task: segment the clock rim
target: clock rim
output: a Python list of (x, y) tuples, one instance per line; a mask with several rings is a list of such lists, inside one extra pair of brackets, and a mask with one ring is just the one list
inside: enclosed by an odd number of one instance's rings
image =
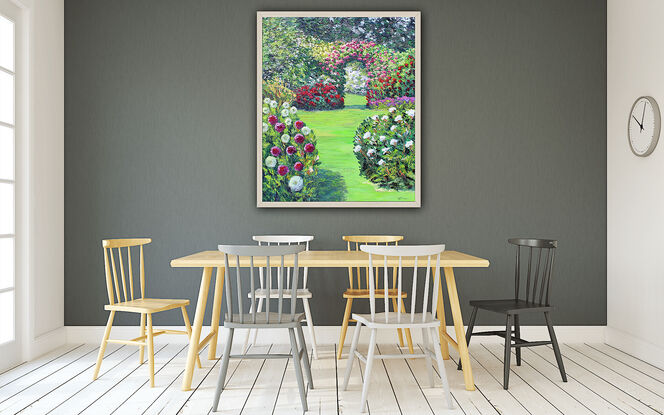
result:
[[(635, 156), (640, 157), (647, 157), (654, 151), (658, 143), (661, 130), (661, 117), (659, 107), (656, 100), (651, 96), (641, 96), (636, 99), (631, 107), (628, 117), (627, 130), (627, 136), (630, 149)], [(644, 153), (640, 154), (635, 151), (631, 141), (629, 127), (632, 114), (637, 103), (643, 99), (648, 101), (653, 109), (655, 126), (653, 140), (648, 148)]]

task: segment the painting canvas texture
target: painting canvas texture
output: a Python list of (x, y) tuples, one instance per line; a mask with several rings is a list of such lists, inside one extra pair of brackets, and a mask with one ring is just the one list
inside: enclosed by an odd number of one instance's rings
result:
[(258, 19), (258, 206), (270, 207), (327, 206), (415, 207), (419, 205), (419, 16), (417, 12), (383, 15), (377, 12), (361, 16), (337, 14), (317, 15), (301, 15), (283, 12), (258, 12)]

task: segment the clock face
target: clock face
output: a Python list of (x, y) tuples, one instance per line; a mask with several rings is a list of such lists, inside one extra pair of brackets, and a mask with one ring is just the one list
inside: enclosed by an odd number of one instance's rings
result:
[(660, 132), (660, 115), (658, 106), (655, 100), (650, 97), (639, 97), (632, 107), (629, 120), (628, 129), (628, 137), (631, 148), (634, 154), (638, 156), (647, 156), (652, 152), (657, 144)]

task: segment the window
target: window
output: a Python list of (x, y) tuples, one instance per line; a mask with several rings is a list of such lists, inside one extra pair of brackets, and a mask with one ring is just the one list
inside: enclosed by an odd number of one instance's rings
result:
[(15, 25), (13, 21), (0, 14), (0, 344), (13, 341), (15, 337), (14, 316), (15, 304), (15, 75)]

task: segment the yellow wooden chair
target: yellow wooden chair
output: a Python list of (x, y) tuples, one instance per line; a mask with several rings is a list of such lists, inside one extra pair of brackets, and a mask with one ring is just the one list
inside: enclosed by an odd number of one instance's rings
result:
[[(346, 303), (338, 349), (337, 359), (341, 359), (348, 323), (355, 320), (351, 319), (351, 310), (354, 299), (370, 299), (369, 280), (369, 275), (368, 268), (365, 269), (364, 275), (364, 279), (361, 278), (361, 268), (356, 266), (356, 276), (354, 276), (353, 267), (348, 267), (350, 287), (343, 293)], [(351, 252), (354, 243), (354, 249), (359, 251), (361, 245), (368, 244), (372, 244), (376, 245), (383, 244), (387, 246), (392, 243), (396, 246), (398, 242), (404, 239), (403, 236), (379, 235), (351, 235), (342, 237), (342, 239), (347, 242), (347, 250)], [(402, 291), (400, 301), (398, 301), (398, 291), (396, 287), (397, 277), (396, 266), (393, 270), (392, 286), (388, 290), (388, 296), (392, 301), (393, 310), (397, 312), (398, 304), (401, 304), (401, 310), (405, 310), (403, 300), (408, 294)], [(410, 329), (405, 329), (406, 337), (410, 353), (414, 353)], [(377, 266), (374, 275), (377, 288), (378, 282), (383, 280), (383, 277), (379, 278), (380, 269)], [(399, 328), (397, 329), (400, 346), (404, 346), (402, 330)], [(377, 298), (385, 298), (382, 290), (376, 293)]]
[[(151, 242), (151, 238), (138, 238), (136, 239), (111, 239), (102, 241), (104, 252), (105, 274), (109, 304), (104, 307), (110, 314), (99, 351), (96, 365), (93, 376), (93, 380), (97, 379), (107, 343), (139, 346), (140, 350), (139, 357), (140, 365), (144, 360), (144, 347), (147, 346), (150, 377), (150, 385), (154, 388), (154, 337), (165, 333), (191, 335), (191, 327), (186, 308), (190, 301), (186, 299), (158, 299), (145, 297), (145, 279), (143, 246)], [(109, 339), (114, 318), (117, 311), (135, 313), (140, 313), (140, 336), (130, 340), (119, 340)], [(165, 330), (153, 331), (152, 320), (153, 313), (180, 308), (187, 331), (173, 330)], [(131, 247), (139, 247), (140, 254), (139, 263), (140, 298), (135, 299), (134, 292), (133, 272), (131, 251)], [(119, 286), (114, 249), (116, 248), (122, 282)], [(127, 267), (125, 268), (122, 248), (126, 248)], [(201, 363), (197, 355), (197, 364), (200, 369)], [(124, 275), (127, 269), (128, 283)], [(146, 331), (146, 316), (147, 318), (147, 334)]]

